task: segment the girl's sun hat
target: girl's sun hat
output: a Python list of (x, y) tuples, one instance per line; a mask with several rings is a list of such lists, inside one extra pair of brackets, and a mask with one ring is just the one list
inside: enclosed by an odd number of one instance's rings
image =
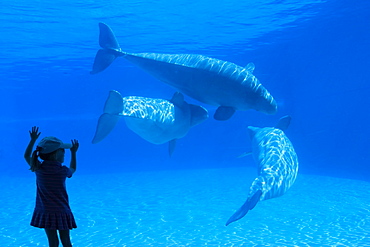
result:
[(64, 143), (59, 139), (55, 137), (51, 136), (43, 138), (38, 144), (37, 147), (40, 153), (44, 154), (53, 152), (57, 150), (58, 149), (70, 149), (72, 146), (72, 144)]

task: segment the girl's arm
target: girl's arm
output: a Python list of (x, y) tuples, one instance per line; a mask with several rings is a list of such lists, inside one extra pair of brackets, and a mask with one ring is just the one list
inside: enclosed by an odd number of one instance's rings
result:
[(72, 174), (76, 171), (77, 161), (76, 157), (76, 153), (79, 147), (79, 145), (78, 140), (74, 139), (73, 141), (72, 139), (72, 147), (70, 148), (71, 154), (70, 170), (72, 171)]
[(30, 141), (25, 151), (24, 156), (25, 159), (28, 164), (31, 165), (31, 158), (33, 147), (35, 143), (39, 136), (40, 136), (41, 132), (37, 131), (39, 130), (39, 127), (34, 126), (30, 132), (29, 130), (31, 140)]

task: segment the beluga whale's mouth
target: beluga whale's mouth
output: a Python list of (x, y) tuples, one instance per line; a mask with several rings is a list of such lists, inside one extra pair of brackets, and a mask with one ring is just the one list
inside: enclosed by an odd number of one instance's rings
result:
[(95, 74), (103, 71), (118, 57), (123, 57), (134, 64), (161, 81), (171, 86), (177, 90), (201, 102), (218, 107), (214, 115), (215, 120), (228, 120), (238, 110), (247, 110), (252, 109), (269, 114), (274, 114), (277, 110), (277, 105), (271, 94), (267, 91), (253, 74), (255, 67), (253, 63), (249, 63), (246, 67), (242, 67), (230, 62), (224, 61), (218, 59), (195, 54), (170, 54), (148, 53), (127, 53), (122, 50), (113, 32), (110, 27), (103, 23), (99, 23), (100, 32), (99, 39), (99, 44), (102, 48), (97, 52), (92, 69), (91, 74)]

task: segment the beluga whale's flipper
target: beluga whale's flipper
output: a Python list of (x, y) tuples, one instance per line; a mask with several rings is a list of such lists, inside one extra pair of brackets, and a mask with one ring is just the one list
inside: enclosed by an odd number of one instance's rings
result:
[(255, 67), (253, 63), (249, 63), (246, 67), (242, 67), (230, 62), (195, 54), (169, 54), (147, 53), (128, 53), (123, 51), (117, 41), (110, 27), (103, 23), (99, 23), (100, 32), (99, 39), (99, 43), (102, 49), (98, 51), (94, 61), (93, 68), (90, 74), (96, 74), (106, 69), (116, 58), (121, 56), (163, 82), (168, 84), (183, 93), (201, 102), (218, 107), (214, 115), (215, 120), (226, 120), (230, 118), (237, 109), (242, 111), (252, 109), (269, 114), (274, 114), (277, 110), (277, 104), (271, 95), (253, 74)]
[(286, 116), (280, 119), (275, 128), (271, 127), (260, 128), (249, 126), (248, 128), (252, 143), (253, 155), (255, 160), (258, 165), (258, 176), (252, 183), (250, 187), (248, 198), (241, 208), (228, 219), (226, 226), (244, 217), (248, 212), (254, 208), (259, 201), (265, 200), (278, 197), (284, 194), (295, 182), (298, 172), (298, 159), (292, 144), (283, 131), (288, 128), (291, 118), (290, 116)]
[(176, 146), (176, 140), (185, 136), (192, 127), (204, 121), (208, 118), (208, 112), (201, 106), (190, 104), (184, 101), (184, 96), (180, 93), (175, 93), (171, 100), (147, 98), (136, 96), (132, 96), (122, 97), (119, 92), (112, 90), (110, 92), (104, 108), (104, 112), (99, 119), (95, 135), (92, 141), (93, 144), (100, 142), (111, 132), (120, 118), (124, 118), (127, 127), (147, 141), (156, 144), (161, 144), (169, 142), (169, 152), (171, 156)]

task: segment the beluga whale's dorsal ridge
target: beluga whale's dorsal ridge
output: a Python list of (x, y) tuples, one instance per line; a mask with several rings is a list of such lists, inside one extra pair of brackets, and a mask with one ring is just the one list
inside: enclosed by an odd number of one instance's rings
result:
[(277, 128), (269, 127), (261, 128), (249, 126), (248, 129), (252, 141), (253, 155), (258, 167), (258, 176), (251, 184), (248, 197), (244, 204), (230, 217), (226, 224), (226, 226), (244, 217), (248, 212), (254, 208), (259, 201), (275, 198), (283, 195), (295, 182), (298, 172), (298, 159), (292, 144), (288, 138), (287, 138), (282, 129), (286, 129), (289, 125), (291, 118), (290, 116), (284, 116), (275, 127)]
[(274, 99), (253, 74), (255, 67), (253, 63), (249, 63), (246, 67), (242, 67), (230, 62), (195, 54), (170, 54), (148, 53), (128, 53), (123, 51), (116, 39), (112, 30), (105, 23), (99, 23), (100, 30), (99, 43), (102, 49), (98, 51), (94, 61), (93, 68), (90, 74), (96, 74), (106, 69), (116, 58), (121, 56), (163, 82), (168, 84), (183, 93), (201, 102), (218, 107), (214, 116), (215, 120), (227, 120), (238, 110), (244, 111), (251, 109), (263, 112), (267, 114), (274, 114), (277, 110), (277, 105)]
[(254, 63), (251, 62), (247, 64), (246, 68), (249, 72), (253, 73), (255, 68), (255, 67)]
[(121, 118), (125, 120), (127, 127), (145, 140), (154, 144), (158, 144), (169, 143), (169, 154), (172, 155), (176, 145), (176, 140), (185, 136), (192, 127), (205, 121), (208, 117), (208, 113), (203, 107), (187, 103), (181, 93), (176, 92), (171, 100), (149, 98), (137, 96), (130, 96), (122, 97), (120, 93), (114, 90), (111, 90), (104, 106), (104, 113), (100, 116), (94, 137), (91, 143), (95, 144), (107, 137)]

